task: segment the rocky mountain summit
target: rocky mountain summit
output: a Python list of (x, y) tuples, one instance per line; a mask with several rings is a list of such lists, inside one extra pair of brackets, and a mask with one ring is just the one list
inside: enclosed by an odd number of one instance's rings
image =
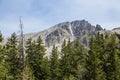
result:
[(101, 26), (97, 24), (96, 26), (92, 25), (87, 21), (85, 20), (77, 20), (75, 21), (69, 22), (65, 22), (57, 24), (54, 26), (46, 30), (39, 32), (35, 33), (25, 34), (25, 40), (26, 40), (30, 37), (34, 39), (35, 41), (39, 35), (40, 37), (41, 35), (41, 39), (42, 38), (44, 43), (47, 48), (47, 50), (51, 50), (51, 49), (54, 44), (58, 46), (59, 47), (61, 47), (62, 42), (63, 44), (64, 39), (68, 40), (70, 37), (71, 41), (72, 41), (76, 39), (77, 38), (81, 38), (81, 42), (85, 45), (87, 45), (87, 41), (88, 43), (87, 39), (88, 35), (91, 35), (98, 31), (99, 31), (103, 30)]
[[(78, 20), (70, 22), (65, 22), (57, 24), (52, 27), (50, 27), (50, 28), (40, 32), (26, 34), (24, 35), (25, 41), (29, 38), (31, 37), (34, 40), (36, 40), (40, 35), (43, 40), (44, 45), (45, 43), (45, 48), (46, 46), (48, 53), (51, 50), (53, 45), (56, 44), (54, 45), (58, 46), (58, 49), (60, 49), (62, 42), (63, 44), (64, 39), (68, 40), (69, 38), (72, 42), (73, 41), (77, 38), (80, 38), (81, 44), (86, 45), (84, 46), (88, 46), (88, 38), (92, 35), (96, 34), (99, 30), (99, 32), (104, 34), (106, 33), (110, 33), (110, 34), (115, 32), (119, 34), (120, 34), (120, 28), (118, 27), (119, 28), (115, 28), (112, 30), (103, 30), (103, 28), (98, 24), (95, 26), (90, 24), (88, 21), (84, 20)], [(5, 39), (5, 41), (4, 44), (6, 41)]]
[(53, 45), (54, 44), (60, 44), (62, 43), (64, 39), (69, 39), (69, 37), (72, 41), (73, 40), (78, 37), (81, 37), (87, 34), (91, 34), (97, 31), (103, 30), (101, 26), (97, 24), (96, 26), (91, 25), (88, 21), (82, 20), (75, 20), (77, 21), (67, 22), (60, 23), (48, 29), (41, 32), (36, 33), (26, 34), (25, 37), (27, 39), (30, 37), (36, 40), (38, 36), (41, 36), (44, 42), (46, 47), (49, 47)]

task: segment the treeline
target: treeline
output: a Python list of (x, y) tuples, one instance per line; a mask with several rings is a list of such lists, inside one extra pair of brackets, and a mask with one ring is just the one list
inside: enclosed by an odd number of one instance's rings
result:
[[(104, 35), (99, 33), (94, 36), (91, 37), (89, 41), (89, 48), (86, 49), (83, 45), (80, 44), (79, 39), (77, 39), (73, 42), (70, 41), (70, 38), (67, 42), (65, 39), (61, 47), (61, 52), (59, 52), (57, 47), (54, 45), (50, 55), (49, 58), (45, 56), (46, 54), (46, 50), (44, 45), (43, 44), (41, 37), (37, 37), (39, 38), (35, 41), (30, 38), (26, 41), (25, 49), (26, 57), (24, 63), (21, 57), (20, 45), (17, 39), (17, 37), (15, 33), (13, 33), (6, 44), (4, 45), (0, 45), (0, 80), (120, 80), (120, 51), (119, 38), (115, 35), (117, 34), (107, 35), (109, 34)], [(0, 36), (0, 42), (2, 42), (3, 38), (1, 33)]]

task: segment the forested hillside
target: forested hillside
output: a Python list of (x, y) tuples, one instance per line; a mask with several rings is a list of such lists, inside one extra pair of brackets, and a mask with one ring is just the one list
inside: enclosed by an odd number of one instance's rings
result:
[[(102, 34), (98, 33), (90, 38), (89, 42), (89, 46), (90, 47), (86, 48), (82, 45), (81, 44), (79, 38), (72, 42), (71, 42), (70, 38), (67, 42), (65, 39), (61, 47), (61, 51), (58, 51), (58, 46), (57, 48), (54, 44), (50, 57), (44, 55), (48, 54), (46, 52), (46, 50), (42, 40), (40, 36), (36, 39), (38, 40), (32, 40), (34, 39), (30, 38), (26, 41), (26, 44), (24, 50), (26, 55), (24, 60), (22, 60), (21, 56), (20, 45), (18, 41), (17, 37), (15, 33), (13, 33), (5, 45), (0, 45), (0, 80), (120, 80), (120, 49), (119, 42), (120, 42), (119, 38), (117, 34)], [(2, 42), (3, 38), (2, 34), (0, 34), (0, 42)]]

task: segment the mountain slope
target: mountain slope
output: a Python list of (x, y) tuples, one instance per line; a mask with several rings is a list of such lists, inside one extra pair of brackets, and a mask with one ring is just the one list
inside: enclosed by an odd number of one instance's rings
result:
[(64, 39), (68, 40), (70, 37), (71, 41), (72, 41), (76, 39), (77, 38), (81, 38), (81, 43), (83, 43), (86, 47), (88, 44), (87, 45), (88, 41), (87, 42), (89, 35), (92, 35), (99, 31), (103, 30), (101, 26), (97, 24), (96, 26), (91, 25), (88, 21), (84, 20), (77, 20), (75, 21), (69, 22), (65, 22), (57, 24), (54, 26), (46, 30), (40, 32), (27, 34), (23, 35), (25, 36), (25, 41), (30, 37), (34, 39), (32, 40), (35, 40), (39, 37), (37, 36), (41, 36), (45, 45), (47, 49), (47, 52), (51, 52), (49, 51), (53, 48), (52, 47), (54, 44), (58, 46), (59, 50), (60, 49), (62, 42), (63, 44)]
[(73, 40), (78, 37), (80, 37), (86, 34), (91, 34), (97, 31), (103, 30), (100, 25), (98, 25), (94, 26), (89, 23), (87, 22), (89, 21), (81, 20), (75, 20), (77, 21), (68, 22), (64, 22), (56, 25), (48, 29), (41, 32), (30, 34), (26, 34), (25, 36), (26, 40), (27, 38), (31, 37), (36, 40), (37, 37), (40, 36), (41, 36), (46, 46), (49, 47), (53, 45), (54, 44), (60, 44), (62, 43), (64, 39), (69, 39), (69, 37), (72, 41)]
[[(108, 33), (110, 34), (115, 32), (119, 34), (120, 34), (120, 28), (116, 28), (112, 30), (103, 30), (101, 26), (97, 24), (96, 26), (90, 24), (88, 21), (84, 20), (78, 20), (70, 22), (65, 22), (57, 24), (52, 27), (50, 27), (50, 28), (40, 32), (25, 34), (24, 37), (25, 41), (29, 38), (31, 37), (33, 40), (36, 40), (40, 35), (41, 37), (42, 38), (46, 48), (47, 48), (47, 52), (50, 52), (52, 48), (52, 47), (55, 43), (56, 47), (57, 45), (59, 50), (61, 47), (62, 42), (63, 44), (64, 39), (68, 40), (70, 37), (71, 41), (72, 41), (76, 39), (76, 38), (80, 38), (81, 42), (81, 44), (86, 45), (84, 46), (88, 46), (88, 38), (92, 35), (96, 34), (99, 30), (100, 33), (106, 34), (104, 33)], [(6, 43), (7, 39), (8, 38), (6, 38), (3, 43)]]

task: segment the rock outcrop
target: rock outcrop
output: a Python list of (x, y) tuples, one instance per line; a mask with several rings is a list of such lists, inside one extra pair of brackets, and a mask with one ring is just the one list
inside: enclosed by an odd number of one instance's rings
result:
[[(98, 24), (95, 26), (90, 24), (88, 21), (84, 20), (78, 20), (70, 22), (65, 22), (54, 25), (56, 26), (50, 27), (50, 28), (40, 32), (26, 34), (24, 35), (25, 39), (25, 42), (28, 38), (32, 37), (30, 38), (33, 38), (33, 40), (36, 40), (40, 35), (41, 37), (42, 38), (46, 48), (47, 48), (47, 52), (50, 52), (52, 48), (53, 45), (55, 44), (60, 49), (62, 42), (63, 44), (64, 39), (68, 40), (70, 37), (71, 41), (72, 41), (76, 39), (76, 38), (80, 38), (81, 44), (86, 45), (84, 46), (88, 46), (88, 38), (92, 35), (96, 34), (98, 31), (104, 34), (107, 33), (112, 33), (116, 32), (116, 33), (120, 34), (120, 28), (116, 28), (112, 30), (103, 30), (103, 28)], [(5, 39), (4, 44), (6, 41)]]
[(99, 25), (94, 26), (89, 23), (88, 21), (82, 20), (75, 20), (77, 21), (67, 22), (60, 23), (44, 31), (36, 33), (30, 34), (26, 34), (25, 37), (28, 38), (28, 36), (33, 38), (34, 39), (35, 39), (39, 36), (41, 36), (46, 46), (49, 47), (53, 45), (54, 44), (60, 44), (62, 43), (64, 39), (69, 39), (69, 37), (72, 41), (73, 40), (78, 37), (81, 37), (87, 34), (91, 34), (97, 31), (103, 30), (101, 26)]

